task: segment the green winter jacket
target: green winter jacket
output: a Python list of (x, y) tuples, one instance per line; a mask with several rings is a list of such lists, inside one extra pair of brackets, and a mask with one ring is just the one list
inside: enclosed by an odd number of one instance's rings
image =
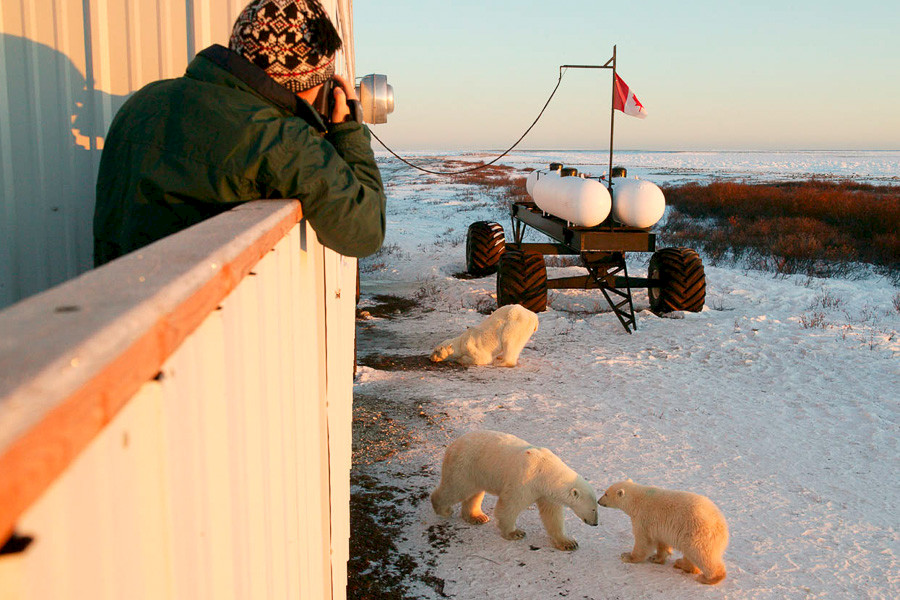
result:
[(375, 252), (383, 241), (385, 229), (385, 195), (366, 126), (352, 121), (326, 127), (314, 109), (244, 58), (222, 46), (213, 46), (200, 53), (189, 65), (183, 77), (149, 84), (131, 96), (114, 118), (103, 149), (97, 184), (94, 223), (94, 259), (97, 266), (252, 199), (297, 198), (321, 243), (343, 255), (361, 257)]

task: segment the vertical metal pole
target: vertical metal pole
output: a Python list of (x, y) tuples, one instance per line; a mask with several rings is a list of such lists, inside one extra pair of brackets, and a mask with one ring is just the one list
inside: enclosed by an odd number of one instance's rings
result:
[(613, 48), (612, 65), (612, 70), (613, 74), (612, 81), (612, 91), (611, 114), (610, 137), (609, 162), (608, 187), (612, 194), (612, 179), (613, 157), (613, 146), (615, 105), (616, 91), (616, 48), (615, 44)]

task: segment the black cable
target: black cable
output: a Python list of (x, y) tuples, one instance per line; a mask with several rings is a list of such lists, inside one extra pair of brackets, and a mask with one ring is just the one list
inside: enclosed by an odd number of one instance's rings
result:
[(391, 154), (396, 158), (407, 165), (418, 170), (431, 174), (440, 175), (455, 175), (473, 172), (491, 165), (505, 156), (515, 148), (526, 136), (537, 123), (540, 119), (560, 86), (564, 71), (561, 67), (558, 82), (535, 120), (512, 146), (491, 161), (473, 168), (470, 168), (457, 171), (436, 171), (427, 169), (414, 164), (405, 159), (397, 154), (390, 148), (369, 128), (371, 135)]

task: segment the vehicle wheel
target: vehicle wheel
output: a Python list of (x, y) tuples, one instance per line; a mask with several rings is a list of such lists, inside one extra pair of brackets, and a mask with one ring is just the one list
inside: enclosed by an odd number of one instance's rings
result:
[(657, 315), (675, 311), (700, 312), (704, 306), (706, 282), (703, 264), (697, 252), (688, 248), (664, 248), (654, 253), (649, 263), (648, 278), (660, 280), (659, 287), (648, 287), (651, 311)]
[(479, 221), (471, 224), (468, 229), (466, 248), (466, 269), (469, 274), (476, 277), (482, 277), (496, 272), (500, 256), (505, 252), (505, 238), (503, 228), (500, 224), (493, 222)]
[(500, 257), (497, 275), (497, 293), (498, 307), (510, 304), (519, 304), (534, 312), (541, 312), (547, 309), (547, 279), (546, 266), (542, 255), (535, 253), (527, 253), (517, 250), (508, 250)]

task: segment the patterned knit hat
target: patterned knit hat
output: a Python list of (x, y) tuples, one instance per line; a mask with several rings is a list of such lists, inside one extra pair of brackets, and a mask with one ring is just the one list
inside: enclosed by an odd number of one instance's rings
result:
[(253, 0), (242, 12), (235, 23), (229, 44), (230, 49), (262, 68), (276, 81), (295, 93), (312, 88), (331, 78), (335, 70), (335, 54), (341, 46), (341, 40), (328, 15), (317, 0)]

